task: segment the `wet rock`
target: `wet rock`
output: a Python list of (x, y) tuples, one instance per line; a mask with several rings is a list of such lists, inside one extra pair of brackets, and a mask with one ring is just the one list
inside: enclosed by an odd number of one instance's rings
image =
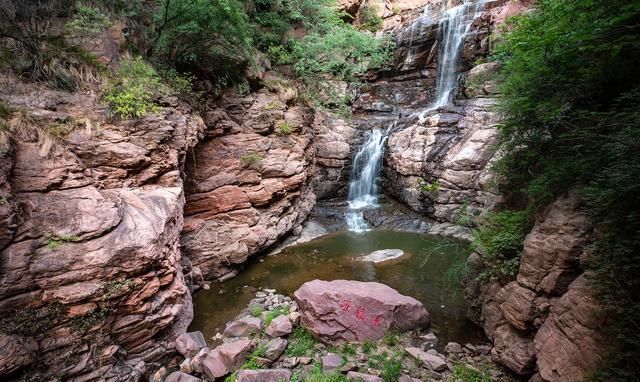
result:
[(275, 338), (268, 342), (267, 347), (265, 351), (265, 357), (272, 361), (276, 361), (282, 354), (287, 347), (288, 341), (284, 339), (280, 338)]
[(202, 368), (205, 374), (211, 379), (219, 378), (226, 375), (241, 366), (254, 348), (254, 343), (249, 340), (240, 340), (223, 344), (208, 352), (207, 356), (202, 361)]
[(434, 348), (435, 346), (438, 342), (438, 338), (432, 333), (427, 333), (429, 334), (420, 336), (420, 339), (425, 342), (423, 342), (423, 348), (425, 351), (429, 349)]
[(322, 368), (324, 372), (330, 372), (341, 367), (343, 362), (343, 358), (339, 354), (333, 353), (328, 353), (321, 358)]
[(223, 337), (245, 337), (260, 333), (262, 326), (262, 319), (255, 317), (246, 317), (233, 321), (227, 324), (223, 333)]
[(423, 366), (430, 370), (441, 372), (447, 369), (447, 365), (445, 359), (437, 355), (431, 354), (424, 351), (418, 348), (409, 347), (404, 349), (408, 354), (417, 360), (421, 362)]
[(378, 250), (373, 252), (368, 255), (363, 257), (361, 260), (366, 262), (381, 263), (392, 260), (397, 259), (404, 256), (404, 252), (399, 249), (385, 249), (383, 250)]
[(237, 382), (286, 382), (291, 379), (292, 373), (290, 370), (282, 369), (266, 369), (262, 370), (242, 370), (238, 372), (236, 379)]
[(285, 315), (281, 315), (273, 319), (265, 331), (268, 336), (273, 337), (279, 337), (284, 336), (290, 334), (293, 330), (293, 326), (289, 318)]
[(462, 352), (462, 346), (458, 343), (454, 342), (450, 342), (445, 346), (445, 350), (443, 350), (447, 353), (451, 353), (456, 354)]
[(347, 378), (351, 380), (357, 381), (368, 382), (381, 382), (384, 380), (383, 379), (377, 376), (353, 371), (349, 371), (347, 374)]
[(379, 283), (339, 280), (327, 282), (327, 281), (314, 280), (306, 283), (294, 293), (295, 298), (301, 309), (302, 314), (301, 323), (314, 337), (329, 343), (335, 343), (374, 340), (380, 339), (390, 327), (408, 330), (428, 325), (430, 321), (428, 312), (420, 302), (410, 297), (402, 295), (390, 287)]
[(164, 381), (165, 382), (200, 382), (203, 381), (199, 378), (190, 375), (180, 371), (176, 371), (168, 375)]
[(193, 357), (199, 353), (201, 349), (206, 348), (207, 344), (205, 339), (202, 333), (198, 331), (195, 332), (183, 333), (176, 340), (175, 345), (177, 351), (187, 358)]

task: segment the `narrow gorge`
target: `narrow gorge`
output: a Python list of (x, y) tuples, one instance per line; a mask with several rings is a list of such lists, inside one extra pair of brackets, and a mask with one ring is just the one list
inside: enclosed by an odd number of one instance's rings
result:
[[(224, 1), (165, 0), (122, 2), (52, 0), (39, 2), (0, 1), (0, 381), (142, 381), (165, 382), (231, 381), (518, 382), (635, 381), (637, 344), (628, 334), (637, 323), (634, 269), (637, 244), (637, 168), (631, 159), (637, 144), (638, 75), (634, 74), (640, 7), (620, 0), (606, 6), (559, 0), (456, 0)], [(572, 67), (588, 53), (594, 57), (590, 71)], [(566, 48), (562, 39), (584, 43), (582, 50)], [(558, 73), (545, 72), (541, 63), (558, 66)], [(521, 87), (537, 83), (542, 87), (525, 94)], [(597, 81), (588, 76), (614, 73)], [(536, 51), (542, 62), (524, 55)]]

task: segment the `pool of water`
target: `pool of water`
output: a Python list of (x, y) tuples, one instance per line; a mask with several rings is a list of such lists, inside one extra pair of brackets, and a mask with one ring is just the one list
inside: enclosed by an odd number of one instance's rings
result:
[[(369, 231), (364, 233), (339, 232), (327, 235), (307, 243), (287, 248), (277, 255), (269, 256), (249, 262), (244, 270), (236, 277), (223, 283), (213, 283), (210, 289), (197, 292), (194, 297), (195, 316), (190, 329), (202, 331), (207, 339), (224, 329), (224, 324), (240, 313), (254, 296), (256, 287), (273, 288), (280, 293), (291, 295), (305, 282), (315, 279), (329, 280), (344, 279), (380, 282), (417, 299), (425, 305), (432, 318), (432, 328), (440, 340), (441, 347), (449, 341), (477, 343), (485, 340), (482, 331), (465, 317), (466, 306), (461, 285), (456, 275), (469, 254), (468, 244), (436, 236), (413, 233), (389, 231)], [(375, 250), (401, 248), (407, 255), (391, 262), (376, 265), (359, 261), (359, 258)]]

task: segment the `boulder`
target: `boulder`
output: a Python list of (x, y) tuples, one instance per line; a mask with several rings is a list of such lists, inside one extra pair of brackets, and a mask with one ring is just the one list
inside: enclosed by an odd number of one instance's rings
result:
[(459, 343), (453, 342), (449, 342), (445, 347), (445, 353), (452, 353), (456, 354), (462, 352), (462, 347)]
[(164, 382), (200, 382), (203, 381), (199, 378), (190, 375), (180, 371), (176, 371), (167, 376), (164, 380)]
[(409, 347), (405, 349), (408, 354), (417, 360), (421, 362), (423, 366), (430, 370), (441, 372), (447, 369), (447, 364), (444, 358), (443, 358), (438, 355), (429, 353), (422, 350), (418, 348), (413, 347)]
[(427, 326), (430, 321), (429, 315), (423, 304), (413, 298), (402, 295), (394, 289), (379, 283), (342, 280), (328, 281), (315, 280), (304, 284), (293, 294), (302, 312), (301, 324), (315, 337), (326, 343), (358, 342), (381, 339), (390, 327), (406, 330)]
[(255, 346), (251, 340), (239, 340), (237, 341), (223, 344), (208, 352), (207, 356), (202, 361), (202, 368), (204, 373), (211, 379), (220, 378), (232, 372), (242, 365)]
[(321, 358), (322, 368), (324, 372), (330, 372), (342, 366), (343, 362), (343, 358), (339, 355), (335, 353), (328, 353)]
[(262, 319), (255, 317), (246, 317), (227, 323), (227, 324), (223, 333), (223, 337), (244, 337), (259, 333), (262, 328)]
[(194, 332), (184, 333), (177, 337), (175, 344), (176, 350), (186, 358), (192, 357), (198, 354), (202, 348), (206, 348), (207, 344), (205, 339), (202, 333), (198, 331)]
[(383, 379), (377, 376), (353, 371), (349, 371), (347, 374), (347, 378), (351, 380), (366, 382), (381, 382), (384, 380)]
[(284, 339), (280, 338), (274, 338), (267, 344), (267, 348), (265, 352), (265, 357), (270, 360), (273, 361), (277, 360), (282, 354), (286, 348), (288, 341)]
[(376, 263), (380, 263), (396, 259), (401, 257), (405, 254), (402, 250), (398, 249), (385, 249), (383, 250), (377, 250), (362, 258), (362, 261)]
[(279, 337), (284, 336), (290, 334), (293, 330), (293, 326), (289, 318), (285, 315), (281, 315), (273, 319), (265, 331), (268, 336), (273, 337)]
[(239, 371), (236, 378), (236, 382), (285, 382), (290, 380), (292, 375), (292, 371), (285, 369), (267, 369), (263, 370), (243, 370)]

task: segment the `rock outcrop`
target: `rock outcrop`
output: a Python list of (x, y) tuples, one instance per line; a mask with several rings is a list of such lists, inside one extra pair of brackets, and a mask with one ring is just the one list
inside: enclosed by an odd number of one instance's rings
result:
[(339, 343), (380, 339), (388, 330), (393, 328), (408, 330), (426, 326), (430, 323), (429, 315), (422, 303), (410, 297), (402, 295), (390, 287), (379, 283), (342, 280), (328, 281), (314, 280), (304, 284), (293, 294), (302, 312), (301, 324), (315, 337), (324, 342), (331, 343)]
[[(538, 380), (571, 382), (583, 380), (601, 361), (606, 342), (601, 329), (606, 319), (589, 286), (589, 274), (583, 272), (591, 229), (585, 215), (581, 212), (576, 192), (561, 198), (547, 208), (525, 239), (517, 280), (504, 285), (497, 283), (482, 286), (471, 276), (464, 291), (471, 303), (472, 317), (483, 324), (487, 334), (494, 343), (493, 353), (497, 360), (519, 374), (528, 375), (535, 373)], [(481, 269), (482, 259), (475, 256), (471, 266), (477, 270)]]
[[(10, 343), (33, 349), (39, 365), (49, 376), (82, 381), (136, 378), (145, 372), (145, 363), (157, 361), (173, 350), (173, 339), (185, 330), (192, 317), (191, 299), (182, 270), (183, 259), (178, 245), (183, 218), (182, 172), (187, 152), (195, 146), (204, 129), (203, 121), (185, 105), (170, 97), (160, 100), (161, 112), (136, 120), (114, 122), (105, 119), (105, 112), (94, 94), (71, 94), (5, 77), (0, 98), (16, 111), (10, 117), (8, 133), (12, 142), (11, 161), (5, 161), (3, 177), (10, 186), (11, 197), (8, 204), (16, 218), (3, 231), (4, 248), (1, 255), (0, 306), (2, 313), (2, 332), (11, 334)], [(10, 347), (4, 347), (2, 357), (21, 357), (18, 366), (29, 361), (18, 353), (8, 354)]]
[(205, 121), (207, 125), (206, 138), (197, 147), (188, 160), (187, 171), (185, 221), (181, 243), (185, 254), (206, 278), (217, 278), (233, 271), (234, 267), (246, 261), (249, 256), (267, 248), (294, 229), (300, 226), (316, 202), (309, 178), (313, 162), (312, 130), (313, 116), (290, 97), (291, 92), (262, 89), (245, 97), (231, 94), (220, 100), (218, 108), (206, 114)]

